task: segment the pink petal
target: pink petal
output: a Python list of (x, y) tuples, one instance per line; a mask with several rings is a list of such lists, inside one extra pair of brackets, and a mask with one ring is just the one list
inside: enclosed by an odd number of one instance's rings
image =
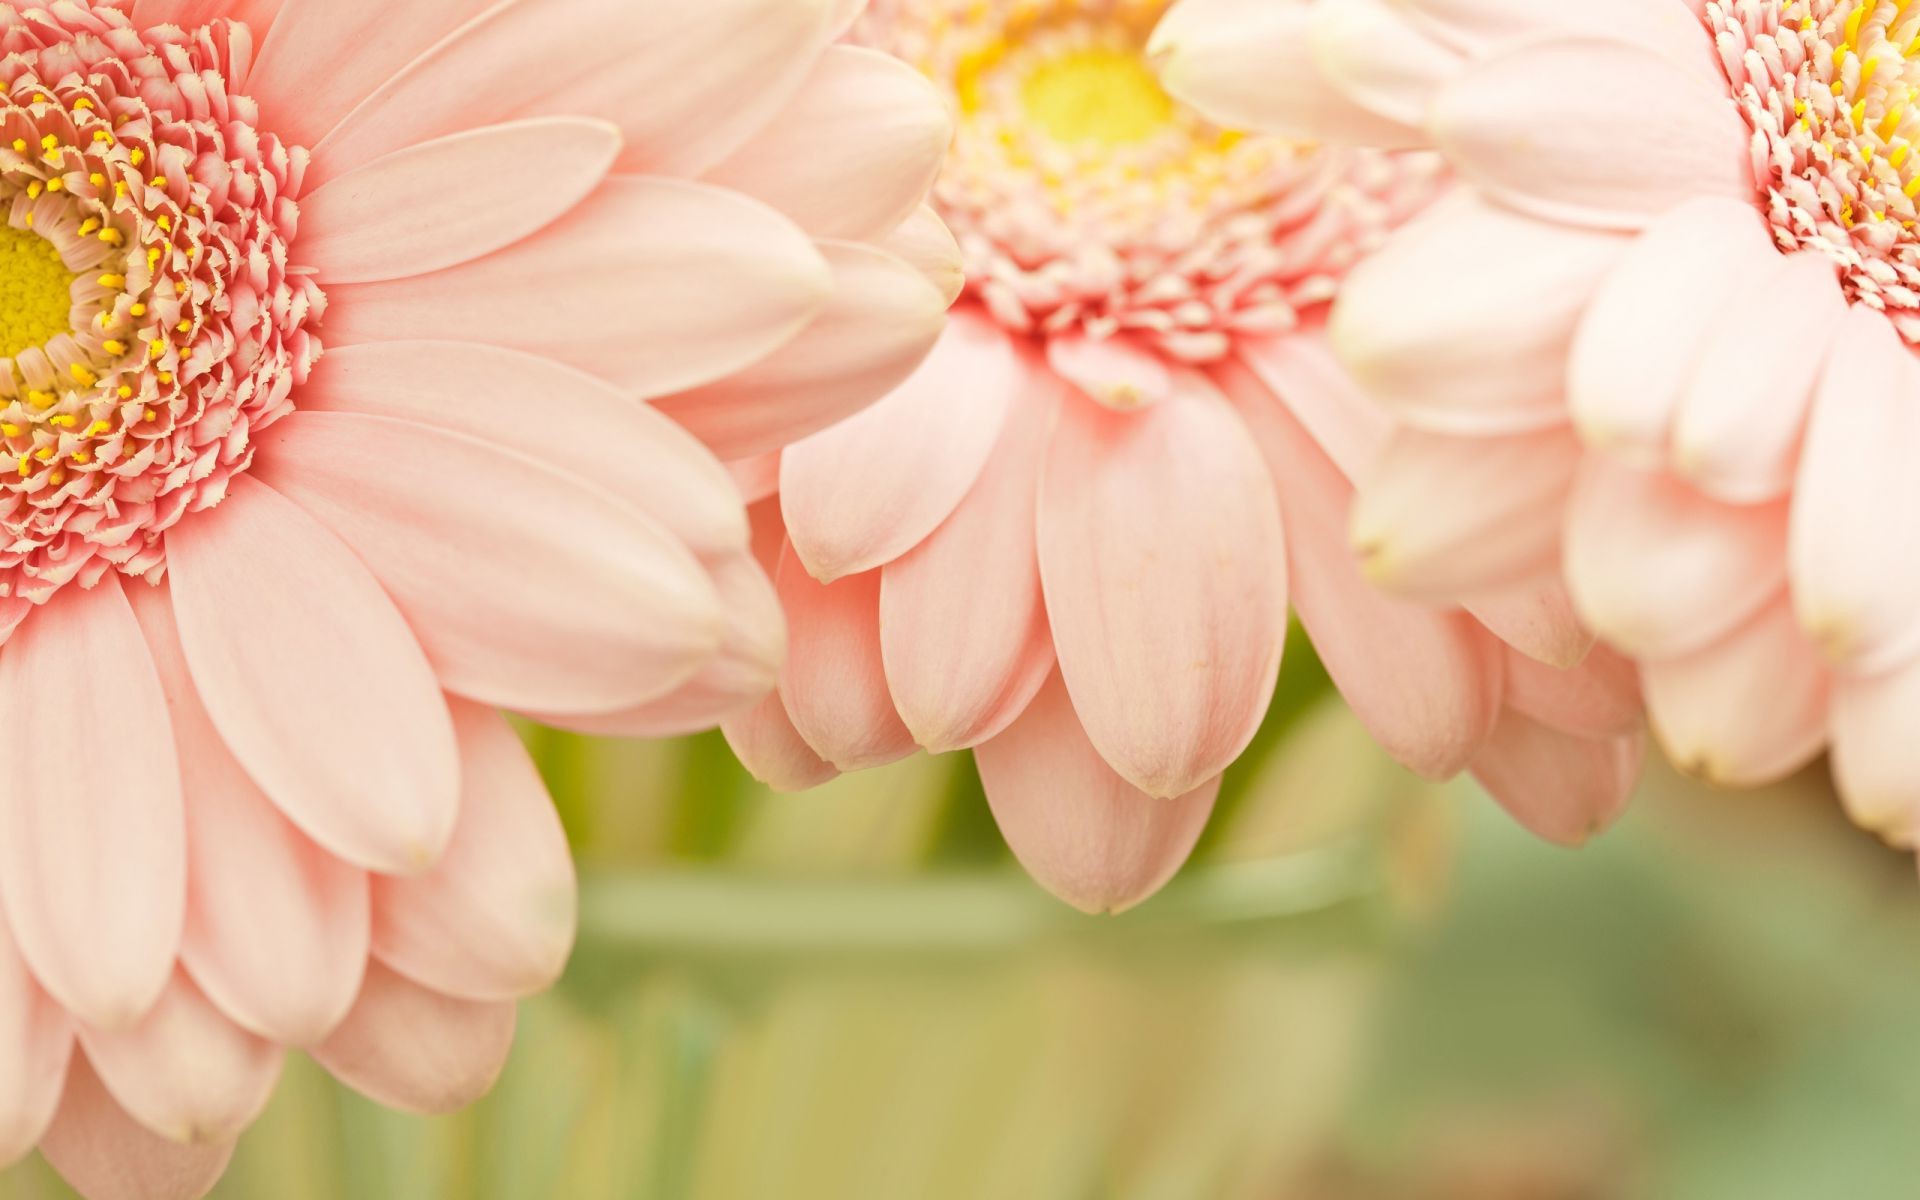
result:
[(180, 956), (199, 987), (235, 1023), (279, 1044), (308, 1045), (321, 1039), (345, 1016), (359, 990), (369, 945), (368, 883), (364, 872), (322, 851), (284, 817), (241, 768), (213, 726), (192, 683), (165, 592), (143, 588), (130, 597), (166, 695), (180, 752), (185, 801), (188, 860), (187, 916)]
[(837, 45), (822, 53), (805, 83), (775, 118), (704, 178), (770, 203), (814, 236), (864, 241), (883, 237), (919, 208), (941, 167), (953, 132), (945, 101), (923, 74), (898, 59), (857, 46)]
[(976, 759), (995, 818), (1014, 853), (1036, 881), (1059, 898), (1089, 914), (1118, 913), (1139, 904), (1163, 887), (1190, 855), (1210, 815), (1219, 786), (1217, 777), (1178, 797), (1156, 798), (1141, 792), (1114, 773), (1084, 732), (1059, 675), (1052, 676), (1025, 713), (1003, 733), (976, 749)]
[(1550, 842), (1577, 847), (1607, 829), (1621, 815), (1632, 795), (1645, 748), (1641, 736), (1595, 741), (1559, 732), (1510, 710), (1473, 766), (1475, 775), (1487, 790), (1525, 828)]
[(366, 562), (404, 613), (447, 690), (503, 708), (556, 713), (612, 712), (657, 698), (689, 680), (719, 648), (720, 616), (708, 574), (680, 542), (645, 516), (595, 488), (536, 462), (463, 436), (393, 419), (340, 413), (295, 413), (264, 434), (256, 473), (332, 527)]
[[(722, 722), (723, 733), (736, 756), (754, 777), (776, 791), (795, 792), (807, 790), (833, 779), (839, 772), (819, 757), (796, 730), (779, 695), (775, 694)], [(748, 511), (754, 532), (754, 554), (764, 569), (776, 573), (788, 546), (777, 497), (756, 502)]]
[(787, 654), (787, 634), (784, 614), (772, 582), (750, 554), (736, 553), (717, 560), (710, 569), (725, 618), (720, 651), (710, 663), (674, 693), (631, 709), (607, 715), (543, 716), (542, 722), (597, 736), (661, 738), (685, 736), (713, 728), (724, 719), (746, 709), (773, 691)]
[(1350, 274), (1333, 311), (1330, 331), (1335, 347), (1360, 384), (1397, 417), (1422, 429), (1461, 434), (1512, 433), (1564, 422), (1568, 356), (1581, 316), (1598, 285), (1632, 242), (1619, 236), (1548, 224), (1485, 203), (1460, 190), (1408, 224)]
[(1557, 566), (1563, 514), (1582, 454), (1577, 438), (1565, 426), (1509, 436), (1464, 437), (1405, 430), (1395, 434), (1375, 463), (1353, 511), (1352, 536), (1371, 582), (1407, 597), (1446, 602), (1541, 584)]
[(382, 87), (315, 148), (316, 170), (332, 174), (405, 145), (464, 128), (535, 114), (580, 114), (607, 117), (620, 123), (626, 147), (619, 164), (624, 170), (696, 175), (738, 147), (788, 103), (832, 35), (838, 0), (704, 0), (697, 6), (666, 3), (613, 4), (603, 0), (548, 0), (497, 6)]
[(1506, 704), (1518, 713), (1552, 729), (1589, 739), (1613, 739), (1640, 733), (1643, 723), (1640, 673), (1632, 661), (1605, 647), (1595, 647), (1581, 664), (1571, 669), (1556, 669), (1510, 649), (1506, 655)]
[(887, 565), (882, 576), (879, 628), (887, 681), (902, 720), (920, 745), (936, 753), (974, 746), (1000, 732), (1023, 711), (1054, 668), (1054, 653), (1038, 573), (1035, 524), (1041, 460), (1063, 385), (1042, 371), (1028, 378), (1028, 390), (1016, 398), (983, 473), (946, 522), (912, 550)]
[(1090, 399), (1122, 412), (1163, 400), (1173, 387), (1170, 367), (1157, 351), (1119, 336), (1098, 339), (1078, 333), (1063, 333), (1045, 339), (1045, 362), (1052, 371)]
[(1664, 473), (1638, 471), (1598, 454), (1586, 464), (1569, 509), (1565, 564), (1567, 581), (1583, 619), (1603, 637), (1634, 656), (1655, 659), (1682, 655), (1710, 643), (1752, 614), (1779, 590), (1785, 574), (1786, 512), (1783, 505), (1732, 506), (1707, 498)]
[(1833, 769), (1846, 810), (1856, 823), (1900, 844), (1911, 845), (1920, 835), (1920, 740), (1915, 739), (1912, 714), (1920, 709), (1920, 660), (1914, 660), (1875, 675), (1839, 675), (1834, 678), (1830, 713)]
[(835, 779), (840, 771), (820, 757), (799, 734), (777, 693), (763, 700), (749, 710), (726, 719), (721, 725), (730, 749), (754, 778), (776, 792), (789, 793), (806, 791)]
[(1298, 139), (1346, 142), (1395, 148), (1422, 144), (1421, 132), (1359, 106), (1319, 72), (1308, 34), (1313, 5), (1302, 0), (1183, 0), (1168, 13), (1154, 33), (1148, 48), (1166, 89), (1225, 127), (1252, 129)]
[(910, 265), (933, 285), (949, 305), (958, 299), (966, 283), (963, 257), (953, 234), (933, 210), (923, 205), (898, 226), (876, 242), (879, 248)]
[(1465, 51), (1483, 52), (1497, 46), (1539, 38), (1548, 33), (1597, 35), (1656, 51), (1680, 65), (1717, 80), (1722, 78), (1699, 15), (1704, 0), (1615, 0), (1603, 6), (1538, 4), (1533, 0), (1395, 0), (1406, 16), (1436, 37)]
[(223, 1017), (183, 972), (177, 972), (157, 1004), (138, 1024), (119, 1032), (81, 1030), (81, 1044), (104, 1085), (124, 1111), (167, 1140), (184, 1145), (230, 1144), (251, 1124), (265, 1106), (280, 1075), (283, 1053), (279, 1047), (245, 1032)]
[(1391, 0), (1345, 0), (1315, 5), (1308, 32), (1314, 62), (1329, 81), (1349, 99), (1376, 114), (1410, 128), (1425, 128), (1436, 93), (1468, 65), (1463, 57), (1407, 21), (1405, 11)]
[(1041, 575), (1062, 673), (1091, 741), (1120, 775), (1155, 798), (1183, 796), (1219, 774), (1246, 747), (1265, 712), (1277, 678), (1287, 618), (1286, 550), (1272, 479), (1247, 429), (1225, 400), (1201, 376), (1184, 373), (1166, 401), (1126, 415), (1074, 397), (1064, 403), (1042, 475), (1038, 522)]
[(1242, 339), (1236, 347), (1240, 371), (1226, 365), (1215, 370), (1221, 386), (1245, 407), (1266, 396), (1276, 397), (1350, 482), (1361, 479), (1386, 442), (1394, 423), (1351, 378), (1323, 337), (1294, 334), (1278, 337)]
[(946, 297), (914, 266), (874, 247), (829, 241), (820, 245), (834, 274), (833, 295), (826, 307), (805, 332), (755, 366), (728, 378), (658, 401), (661, 407), (727, 460), (754, 455), (798, 441), (860, 411), (899, 387), (919, 368), (946, 328)]
[(184, 1145), (162, 1138), (134, 1120), (116, 1103), (83, 1055), (74, 1055), (58, 1113), (39, 1146), (46, 1159), (70, 1186), (89, 1200), (201, 1200), (224, 1173), (235, 1148), (232, 1142)]
[[(247, 81), (247, 94), (261, 105), (263, 128), (271, 129), (290, 145), (314, 146), (356, 106), (384, 82), (448, 34), (489, 7), (494, 0), (437, 0), (394, 6), (390, 0), (284, 0), (270, 30), (254, 27), (258, 56)], [(197, 0), (196, 20), (226, 14), (236, 6), (229, 0)]]
[[(544, 118), (481, 128), (410, 146), (336, 178), (300, 199), (299, 261), (327, 285), (376, 282), (426, 274), (485, 257), (546, 227), (586, 199), (602, 183), (620, 150), (620, 131), (608, 122), (578, 118)], [(531, 177), (542, 181), (539, 187), (526, 186)]]
[(478, 1002), (447, 997), (416, 984), (374, 962), (354, 1011), (328, 1041), (311, 1052), (316, 1061), (341, 1081), (379, 1104), (413, 1113), (436, 1114), (452, 1112), (473, 1103), (492, 1088), (512, 1047), (517, 1011), (512, 1002)]
[(757, 201), (703, 184), (658, 178), (614, 177), (558, 221), (496, 254), (431, 274), (375, 283), (334, 285), (328, 289), (328, 346), (403, 340), (479, 342), (521, 349), (579, 367), (639, 395), (657, 396), (720, 379), (755, 363), (792, 339), (827, 303), (833, 283), (819, 254), (795, 225)]
[(196, 691), (232, 754), (288, 818), (337, 856), (374, 871), (421, 871), (438, 859), (452, 832), (459, 796), (459, 770), (452, 729), (434, 674), (412, 631), (374, 578), (343, 543), (301, 508), (250, 476), (239, 476), (223, 504), (170, 530), (167, 545), (174, 618)]
[(1789, 552), (1795, 600), (1802, 624), (1832, 659), (1868, 671), (1908, 658), (1920, 645), (1920, 559), (1907, 551), (1920, 542), (1920, 478), (1913, 466), (1920, 458), (1920, 378), (1909, 352), (1884, 316), (1862, 307), (1850, 311), (1831, 353), (1816, 401), (1794, 495)]
[(1723, 786), (1748, 787), (1779, 781), (1808, 764), (1826, 747), (1828, 722), (1829, 680), (1825, 662), (1795, 623), (1785, 591), (1724, 639), (1682, 658), (1647, 664), (1645, 671), (1647, 701), (1656, 732), (1675, 764), (1689, 773)]
[(1428, 779), (1447, 779), (1465, 769), (1490, 733), (1500, 711), (1500, 661), (1497, 643), (1459, 611), (1434, 610), (1394, 600), (1366, 583), (1345, 537), (1353, 493), (1350, 483), (1271, 396), (1262, 402), (1242, 394), (1240, 409), (1259, 442), (1280, 493), (1291, 558), (1292, 601), (1321, 661), (1357, 717), (1395, 760)]
[[(1549, 221), (1599, 228), (1638, 229), (1682, 202), (1705, 194), (1750, 201), (1754, 188), (1749, 148), (1751, 132), (1721, 86), (1649, 49), (1598, 37), (1524, 45), (1478, 62), (1436, 98), (1431, 121), (1435, 141), (1462, 175), (1498, 202)], [(1649, 120), (1657, 122), (1658, 137), (1646, 136)]]
[(506, 1000), (543, 990), (558, 978), (573, 945), (577, 921), (577, 886), (565, 834), (540, 775), (512, 727), (494, 711), (458, 701), (453, 710), (461, 745), (463, 788), (459, 823), (445, 857), (430, 873), (413, 879), (381, 878), (374, 880), (374, 950), (383, 963), (441, 993), (477, 1000)]
[(163, 24), (174, 24), (190, 30), (220, 18), (228, 18), (248, 24), (251, 28), (256, 47), (265, 36), (282, 6), (283, 0), (136, 0), (131, 9), (135, 27), (145, 28)]
[[(1754, 286), (1734, 295), (1702, 349), (1694, 379), (1682, 402), (1674, 432), (1674, 462), (1677, 472), (1709, 495), (1734, 503), (1759, 503), (1777, 497), (1791, 488), (1808, 414), (1828, 347), (1837, 333), (1846, 308), (1830, 256), (1813, 249), (1780, 259)], [(1793, 338), (1781, 338), (1774, 331), (1782, 327), (1794, 330)]]
[(0, 727), (15, 731), (59, 731), (75, 740), (71, 752), (16, 753), (11, 757), (9, 786), (0, 790), (0, 899), (22, 955), (47, 991), (79, 1018), (99, 1027), (125, 1027), (149, 1008), (166, 985), (180, 941), (186, 894), (186, 856), (179, 767), (164, 695), (117, 574), (109, 572), (93, 590), (68, 587), (27, 621), (0, 654)]
[[(297, 396), (301, 411), (347, 412), (407, 420), (464, 435), (536, 458), (558, 470), (577, 475), (659, 521), (697, 553), (723, 555), (744, 549), (748, 536), (733, 478), (694, 437), (650, 406), (594, 377), (549, 359), (497, 347), (455, 343), (389, 342), (329, 349)], [(527, 437), (530, 404), (553, 436)]]
[(1466, 605), (1471, 615), (1504, 643), (1539, 662), (1564, 671), (1581, 665), (1595, 645), (1595, 635), (1580, 622), (1570, 596), (1561, 580), (1553, 579), (1531, 588), (1507, 590), (1487, 598), (1475, 599)]
[(13, 1164), (32, 1151), (52, 1119), (62, 1090), (73, 1043), (71, 1023), (64, 1011), (44, 992), (30, 974), (4, 921), (0, 921), (0, 1171)]
[[(1572, 343), (1567, 399), (1575, 422), (1588, 442), (1649, 469), (1667, 461), (1672, 422), (1712, 329), (1735, 296), (1748, 291), (1780, 261), (1765, 225), (1750, 202), (1721, 197), (1704, 197), (1687, 202), (1651, 224), (1599, 287)], [(1798, 339), (1781, 339), (1798, 348)]]
[(997, 443), (1009, 406), (1031, 389), (1028, 373), (1039, 367), (1022, 359), (1003, 330), (980, 317), (958, 317), (916, 373), (878, 403), (835, 426), (786, 448), (781, 459), (782, 514), (796, 553), (811, 574), (825, 582), (874, 569), (900, 557), (938, 527), (973, 486)]
[(878, 622), (881, 578), (878, 571), (852, 576), (825, 586), (809, 575), (789, 548), (777, 572), (777, 586), (791, 625), (791, 651), (780, 684), (780, 695), (796, 730), (819, 757), (842, 771), (856, 771), (899, 760), (915, 751), (913, 737), (897, 716), (884, 674)]

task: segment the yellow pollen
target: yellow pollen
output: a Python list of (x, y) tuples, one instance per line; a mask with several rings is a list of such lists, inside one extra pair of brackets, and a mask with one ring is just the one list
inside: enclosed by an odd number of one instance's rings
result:
[(80, 363), (72, 363), (70, 367), (70, 375), (80, 386), (90, 388), (97, 385), (99, 380), (96, 374)]
[(58, 334), (68, 331), (73, 302), (71, 292), (76, 275), (67, 270), (55, 245), (35, 234), (0, 225), (0, 357), (11, 358), (33, 347), (42, 345)]
[(1122, 144), (1143, 141), (1166, 128), (1176, 115), (1175, 105), (1139, 55), (1109, 48), (1095, 47), (1070, 51), (1036, 67), (1023, 83), (1022, 96), (1027, 115), (1057, 141), (1072, 143)]

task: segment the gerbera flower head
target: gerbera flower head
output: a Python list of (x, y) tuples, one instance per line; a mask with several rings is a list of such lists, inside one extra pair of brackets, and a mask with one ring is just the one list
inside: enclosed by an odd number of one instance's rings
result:
[[(1382, 238), (1425, 206), (1442, 182), (1435, 158), (1239, 135), (1179, 104), (1156, 83), (1145, 49), (1164, 4), (1115, 0), (1004, 3), (901, 0), (875, 5), (853, 36), (916, 64), (947, 94), (958, 132), (933, 202), (960, 242), (965, 267), (952, 326), (923, 369), (876, 407), (788, 448), (761, 478), (757, 528), (792, 624), (793, 649), (777, 698), (726, 726), (736, 748), (763, 779), (792, 788), (925, 749), (975, 749), (994, 811), (1016, 852), (1041, 881), (1080, 907), (1105, 911), (1136, 903), (1165, 882), (1189, 852), (1211, 808), (1221, 774), (1251, 740), (1275, 688), (1291, 600), (1353, 705), (1401, 759), (1436, 777), (1475, 766), (1544, 833), (1579, 841), (1614, 813), (1633, 770), (1633, 679), (1610, 662), (1562, 677), (1588, 650), (1560, 597), (1546, 590), (1483, 605), (1485, 621), (1554, 667), (1508, 648), (1474, 616), (1389, 602), (1366, 588), (1343, 548), (1349, 477), (1384, 429), (1324, 350), (1325, 311), (1351, 269)], [(1520, 783), (1555, 780), (1550, 797)]]
[[(1250, 116), (1263, 126), (1369, 144), (1432, 146), (1467, 186), (1400, 234), (1351, 282), (1336, 322), (1347, 362), (1402, 422), (1359, 506), (1355, 535), (1382, 582), (1432, 598), (1465, 595), (1563, 569), (1582, 617), (1608, 641), (1641, 660), (1653, 722), (1677, 762), (1720, 783), (1751, 784), (1783, 776), (1831, 749), (1843, 796), (1859, 821), (1905, 844), (1920, 838), (1920, 757), (1906, 734), (1920, 703), (1920, 577), (1891, 552), (1920, 530), (1911, 466), (1920, 447), (1914, 350), (1920, 345), (1920, 166), (1917, 161), (1920, 11), (1900, 0), (1636, 0), (1605, 7), (1471, 0), (1256, 5), (1240, 0), (1188, 0), (1162, 32), (1168, 80), (1202, 106)], [(1257, 60), (1284, 46), (1293, 70), (1258, 79)]]
[[(664, 733), (709, 725), (768, 690), (786, 647), (777, 598), (755, 560), (734, 479), (702, 441), (757, 452), (831, 423), (904, 378), (938, 336), (954, 251), (921, 203), (946, 140), (947, 114), (920, 76), (883, 56), (831, 44), (859, 6), (826, 0), (513, 0), (61, 0), (0, 5), (0, 655), (0, 718), (16, 735), (0, 805), (0, 1165), (38, 1148), (89, 1198), (203, 1194), (270, 1093), (286, 1049), (299, 1047), (376, 1101), (423, 1112), (461, 1105), (487, 1088), (511, 1044), (516, 1000), (555, 979), (573, 941), (575, 898), (566, 841), (536, 771), (500, 708), (580, 727)], [(830, 187), (795, 163), (832, 166)]]

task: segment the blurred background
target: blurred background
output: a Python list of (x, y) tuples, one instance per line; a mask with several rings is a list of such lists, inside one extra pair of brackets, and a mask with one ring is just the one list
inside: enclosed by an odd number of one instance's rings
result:
[[(1027, 883), (999, 843), (968, 758), (919, 759), (796, 797), (772, 798), (740, 772), (717, 735), (662, 746), (596, 743), (529, 729), (583, 863), (583, 931), (574, 966), (556, 993), (524, 1006), (516, 1052), (494, 1096), (467, 1113), (430, 1121), (383, 1112), (297, 1060), (215, 1196), (229, 1200), (1607, 1200), (1874, 1200), (1915, 1195), (1920, 1150), (1920, 899), (1911, 862), (1848, 827), (1818, 775), (1766, 793), (1712, 794), (1654, 767), (1629, 819), (1587, 851), (1559, 851), (1526, 837), (1468, 783), (1435, 789), (1401, 772), (1373, 749), (1298, 643), (1257, 748), (1234, 771), (1196, 863), (1164, 894), (1121, 919), (1082, 918)], [(70, 1196), (37, 1161), (0, 1175), (0, 1200)]]

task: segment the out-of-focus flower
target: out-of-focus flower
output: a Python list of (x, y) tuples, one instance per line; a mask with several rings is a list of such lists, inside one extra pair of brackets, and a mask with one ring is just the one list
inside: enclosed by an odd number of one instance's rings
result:
[(1893, 0), (1633, 0), (1602, 6), (1479, 0), (1379, 2), (1187, 0), (1160, 33), (1167, 82), (1203, 107), (1297, 134), (1439, 150), (1468, 186), (1408, 228), (1348, 283), (1334, 337), (1355, 374), (1404, 422), (1359, 502), (1355, 535), (1377, 581), (1427, 598), (1449, 598), (1544, 575), (1562, 563), (1582, 617), (1609, 642), (1641, 660), (1652, 721), (1677, 763), (1716, 782), (1749, 785), (1783, 777), (1830, 747), (1847, 805), (1860, 822), (1906, 844), (1920, 834), (1920, 571), (1897, 551), (1920, 533), (1920, 402), (1920, 210), (1916, 210), (1920, 11)]
[(718, 444), (759, 448), (822, 426), (907, 374), (939, 332), (944, 296), (920, 273), (939, 253), (919, 204), (946, 140), (946, 113), (915, 72), (870, 52), (830, 47), (854, 8), (840, 0), (408, 0), (66, 0), (0, 6), (0, 438), (7, 450), (0, 485), (0, 711), (12, 738), (0, 830), (0, 1164), (39, 1147), (89, 1197), (199, 1195), (273, 1087), (285, 1047), (301, 1047), (377, 1101), (437, 1111), (485, 1090), (511, 1041), (515, 1000), (554, 979), (574, 937), (574, 874), (545, 790), (499, 708), (585, 724), (667, 727), (708, 721), (770, 686), (784, 645), (776, 596), (755, 563), (734, 481), (701, 442), (642, 400), (657, 397)]
[(1386, 233), (1425, 205), (1440, 183), (1432, 156), (1333, 150), (1227, 132), (1175, 103), (1156, 83), (1142, 51), (1164, 4), (1154, 0), (1000, 3), (904, 0), (876, 5), (854, 37), (918, 64), (950, 94), (961, 128), (934, 200), (965, 254), (953, 327), (919, 373), (875, 407), (757, 466), (757, 533), (792, 623), (793, 652), (777, 698), (727, 726), (734, 747), (763, 780), (792, 789), (927, 750), (974, 749), (1001, 829), (1034, 875), (1064, 898), (1091, 911), (1124, 908), (1156, 890), (1188, 854), (1212, 806), (1219, 776), (1253, 738), (1274, 690), (1291, 599), (1342, 691), (1385, 746), (1420, 773), (1441, 778), (1471, 767), (1536, 830), (1579, 841), (1617, 813), (1637, 763), (1637, 684), (1629, 667), (1591, 646), (1552, 589), (1490, 598), (1471, 615), (1392, 602), (1368, 588), (1344, 547), (1352, 477), (1388, 431), (1324, 349), (1324, 311), (1349, 269)]

